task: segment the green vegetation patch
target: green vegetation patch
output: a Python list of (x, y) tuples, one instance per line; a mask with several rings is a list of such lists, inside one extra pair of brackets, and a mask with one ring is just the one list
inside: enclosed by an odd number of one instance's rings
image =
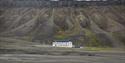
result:
[(63, 40), (68, 38), (70, 36), (63, 34), (58, 34), (53, 37), (58, 40)]
[(107, 48), (101, 47), (84, 47), (84, 50), (89, 51), (108, 51), (112, 50), (112, 48), (106, 47)]
[(92, 47), (90, 46), (95, 47), (102, 47), (102, 44), (98, 39), (94, 33), (87, 29), (85, 29), (85, 36), (88, 37), (89, 40), (87, 41), (86, 46), (89, 46)]
[(118, 39), (125, 45), (125, 32), (113, 32), (112, 35), (116, 37)]

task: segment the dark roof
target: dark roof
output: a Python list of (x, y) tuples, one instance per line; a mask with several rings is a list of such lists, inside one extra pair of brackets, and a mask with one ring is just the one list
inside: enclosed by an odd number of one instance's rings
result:
[(69, 42), (71, 40), (56, 40), (56, 42)]

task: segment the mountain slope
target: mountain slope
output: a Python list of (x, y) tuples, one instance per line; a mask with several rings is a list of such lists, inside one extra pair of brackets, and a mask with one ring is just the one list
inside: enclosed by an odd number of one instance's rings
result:
[(24, 40), (28, 41), (44, 43), (49, 44), (54, 40), (72, 40), (75, 45), (90, 46), (101, 46), (105, 47), (110, 46), (115, 47), (119, 47), (124, 44), (125, 44), (125, 7), (123, 6), (117, 6), (113, 5), (115, 6), (90, 6), (75, 8), (69, 7), (51, 8), (38, 8), (28, 7), (10, 8), (0, 8), (0, 36), (3, 37), (9, 37)]

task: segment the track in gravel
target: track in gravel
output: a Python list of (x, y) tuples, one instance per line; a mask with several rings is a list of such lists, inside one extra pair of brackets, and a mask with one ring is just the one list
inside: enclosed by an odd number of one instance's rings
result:
[(40, 55), (26, 54), (3, 54), (1, 55), (0, 56), (0, 63), (124, 63), (125, 61), (125, 56), (99, 56), (101, 57), (95, 56), (58, 56), (44, 55)]

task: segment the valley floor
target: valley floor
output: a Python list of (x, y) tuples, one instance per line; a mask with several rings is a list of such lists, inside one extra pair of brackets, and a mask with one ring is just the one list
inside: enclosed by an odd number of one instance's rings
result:
[[(95, 49), (97, 48), (93, 48), (91, 49), (92, 48), (86, 49), (85, 47), (83, 48), (60, 48), (56, 47), (58, 48), (47, 46), (45, 48), (45, 45), (40, 45), (39, 43), (29, 42), (21, 40), (6, 38), (1, 38), (0, 53), (0, 63), (125, 63), (125, 51), (123, 50), (116, 50), (118, 49), (114, 50), (109, 49), (107, 50), (100, 50), (103, 48)], [(3, 43), (2, 40), (5, 40)]]
[(84, 49), (76, 48), (62, 48), (46, 47), (18, 47), (18, 46), (15, 48), (0, 48), (0, 63), (125, 63), (125, 51), (118, 50), (112, 51), (85, 51)]
[(1, 54), (0, 57), (0, 63), (125, 63), (125, 56), (118, 55), (106, 56), (102, 56), (104, 55), (100, 56), (59, 56), (45, 55), (41, 55), (27, 54)]

